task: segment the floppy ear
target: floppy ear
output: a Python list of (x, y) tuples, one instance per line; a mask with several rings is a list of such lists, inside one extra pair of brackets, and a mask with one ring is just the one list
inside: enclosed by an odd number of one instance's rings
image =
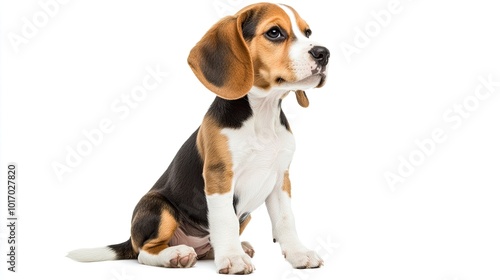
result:
[(297, 101), (301, 107), (307, 108), (309, 105), (309, 101), (305, 92), (306, 91), (300, 90), (296, 90), (295, 92)]
[(251, 88), (254, 82), (254, 71), (250, 53), (242, 34), (242, 23), (247, 15), (241, 14), (237, 16), (229, 16), (222, 19), (211, 28), (195, 46), (191, 51), (188, 58), (188, 63), (196, 76), (207, 88), (222, 98), (231, 100), (238, 99), (246, 95)]

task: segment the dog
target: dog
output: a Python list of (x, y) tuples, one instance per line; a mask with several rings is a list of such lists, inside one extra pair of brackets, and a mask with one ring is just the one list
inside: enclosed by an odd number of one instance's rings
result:
[(244, 8), (234, 15), (223, 18), (214, 25), (190, 51), (188, 63), (195, 75), (204, 86), (216, 95), (201, 124), (182, 146), (165, 172), (148, 192), (140, 199), (133, 212), (130, 239), (122, 243), (99, 248), (74, 250), (67, 255), (72, 259), (85, 262), (126, 259), (136, 259), (145, 265), (184, 268), (191, 267), (200, 259), (214, 259), (217, 272), (223, 274), (250, 274), (255, 269), (251, 261), (254, 251), (250, 243), (239, 241), (239, 236), (250, 221), (252, 211), (265, 202), (272, 224), (273, 241), (279, 243), (286, 260), (295, 268), (318, 268), (324, 263), (317, 253), (304, 247), (297, 235), (291, 205), (291, 188), (289, 168), (295, 148), (294, 137), (281, 106), (282, 99), (290, 92), (295, 92), (298, 103), (304, 107), (310, 105), (305, 90), (322, 87), (326, 80), (330, 53), (327, 48), (312, 41), (310, 27), (291, 6), (266, 3), (257, 3)]

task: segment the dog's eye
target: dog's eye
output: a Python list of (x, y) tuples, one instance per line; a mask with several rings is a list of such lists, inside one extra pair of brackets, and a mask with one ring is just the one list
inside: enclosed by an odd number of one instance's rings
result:
[(266, 36), (269, 40), (274, 41), (281, 41), (285, 40), (285, 36), (284, 35), (279, 27), (273, 27), (265, 33)]
[(306, 29), (305, 32), (305, 36), (308, 38), (311, 36), (312, 32), (310, 29)]

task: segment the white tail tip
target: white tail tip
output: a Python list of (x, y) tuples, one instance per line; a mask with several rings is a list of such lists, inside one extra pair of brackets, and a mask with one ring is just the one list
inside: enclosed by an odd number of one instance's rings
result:
[(96, 248), (80, 249), (69, 252), (67, 256), (68, 257), (76, 261), (83, 262), (94, 262), (111, 260), (115, 260), (117, 256), (115, 252), (111, 248), (107, 247), (99, 247), (101, 248)]

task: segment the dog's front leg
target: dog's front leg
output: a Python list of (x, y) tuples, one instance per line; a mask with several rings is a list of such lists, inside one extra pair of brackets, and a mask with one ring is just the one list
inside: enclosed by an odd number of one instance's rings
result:
[(278, 185), (272, 192), (266, 200), (266, 206), (271, 219), (274, 242), (279, 242), (282, 252), (286, 259), (286, 260), (290, 262), (294, 268), (316, 268), (323, 265), (323, 260), (319, 257), (317, 253), (305, 247), (301, 242), (298, 237), (296, 230), (294, 217), (291, 206), (291, 186), (287, 170), (284, 175), (282, 184)]
[(234, 188), (232, 164), (232, 157), (229, 150), (227, 137), (222, 134), (217, 124), (210, 116), (206, 116), (199, 131), (197, 138), (197, 148), (204, 161), (203, 168), (204, 188), (207, 202), (208, 218), (210, 237), (210, 242), (213, 249), (215, 265), (218, 272), (222, 274), (250, 274), (254, 269), (250, 257), (245, 253), (240, 243), (239, 238), (240, 225), (233, 206), (234, 192)]
[[(214, 170), (206, 170), (204, 173), (206, 183), (206, 187), (208, 212), (208, 218), (210, 230), (210, 241), (214, 251), (214, 258), (217, 271), (222, 274), (250, 274), (254, 269), (250, 257), (246, 254), (240, 244), (239, 235), (239, 223), (233, 207), (233, 202), (234, 186), (232, 186), (232, 179), (231, 172), (226, 172), (221, 168), (214, 168)], [(220, 190), (211, 194), (210, 190)], [(222, 190), (228, 190), (225, 194)]]

